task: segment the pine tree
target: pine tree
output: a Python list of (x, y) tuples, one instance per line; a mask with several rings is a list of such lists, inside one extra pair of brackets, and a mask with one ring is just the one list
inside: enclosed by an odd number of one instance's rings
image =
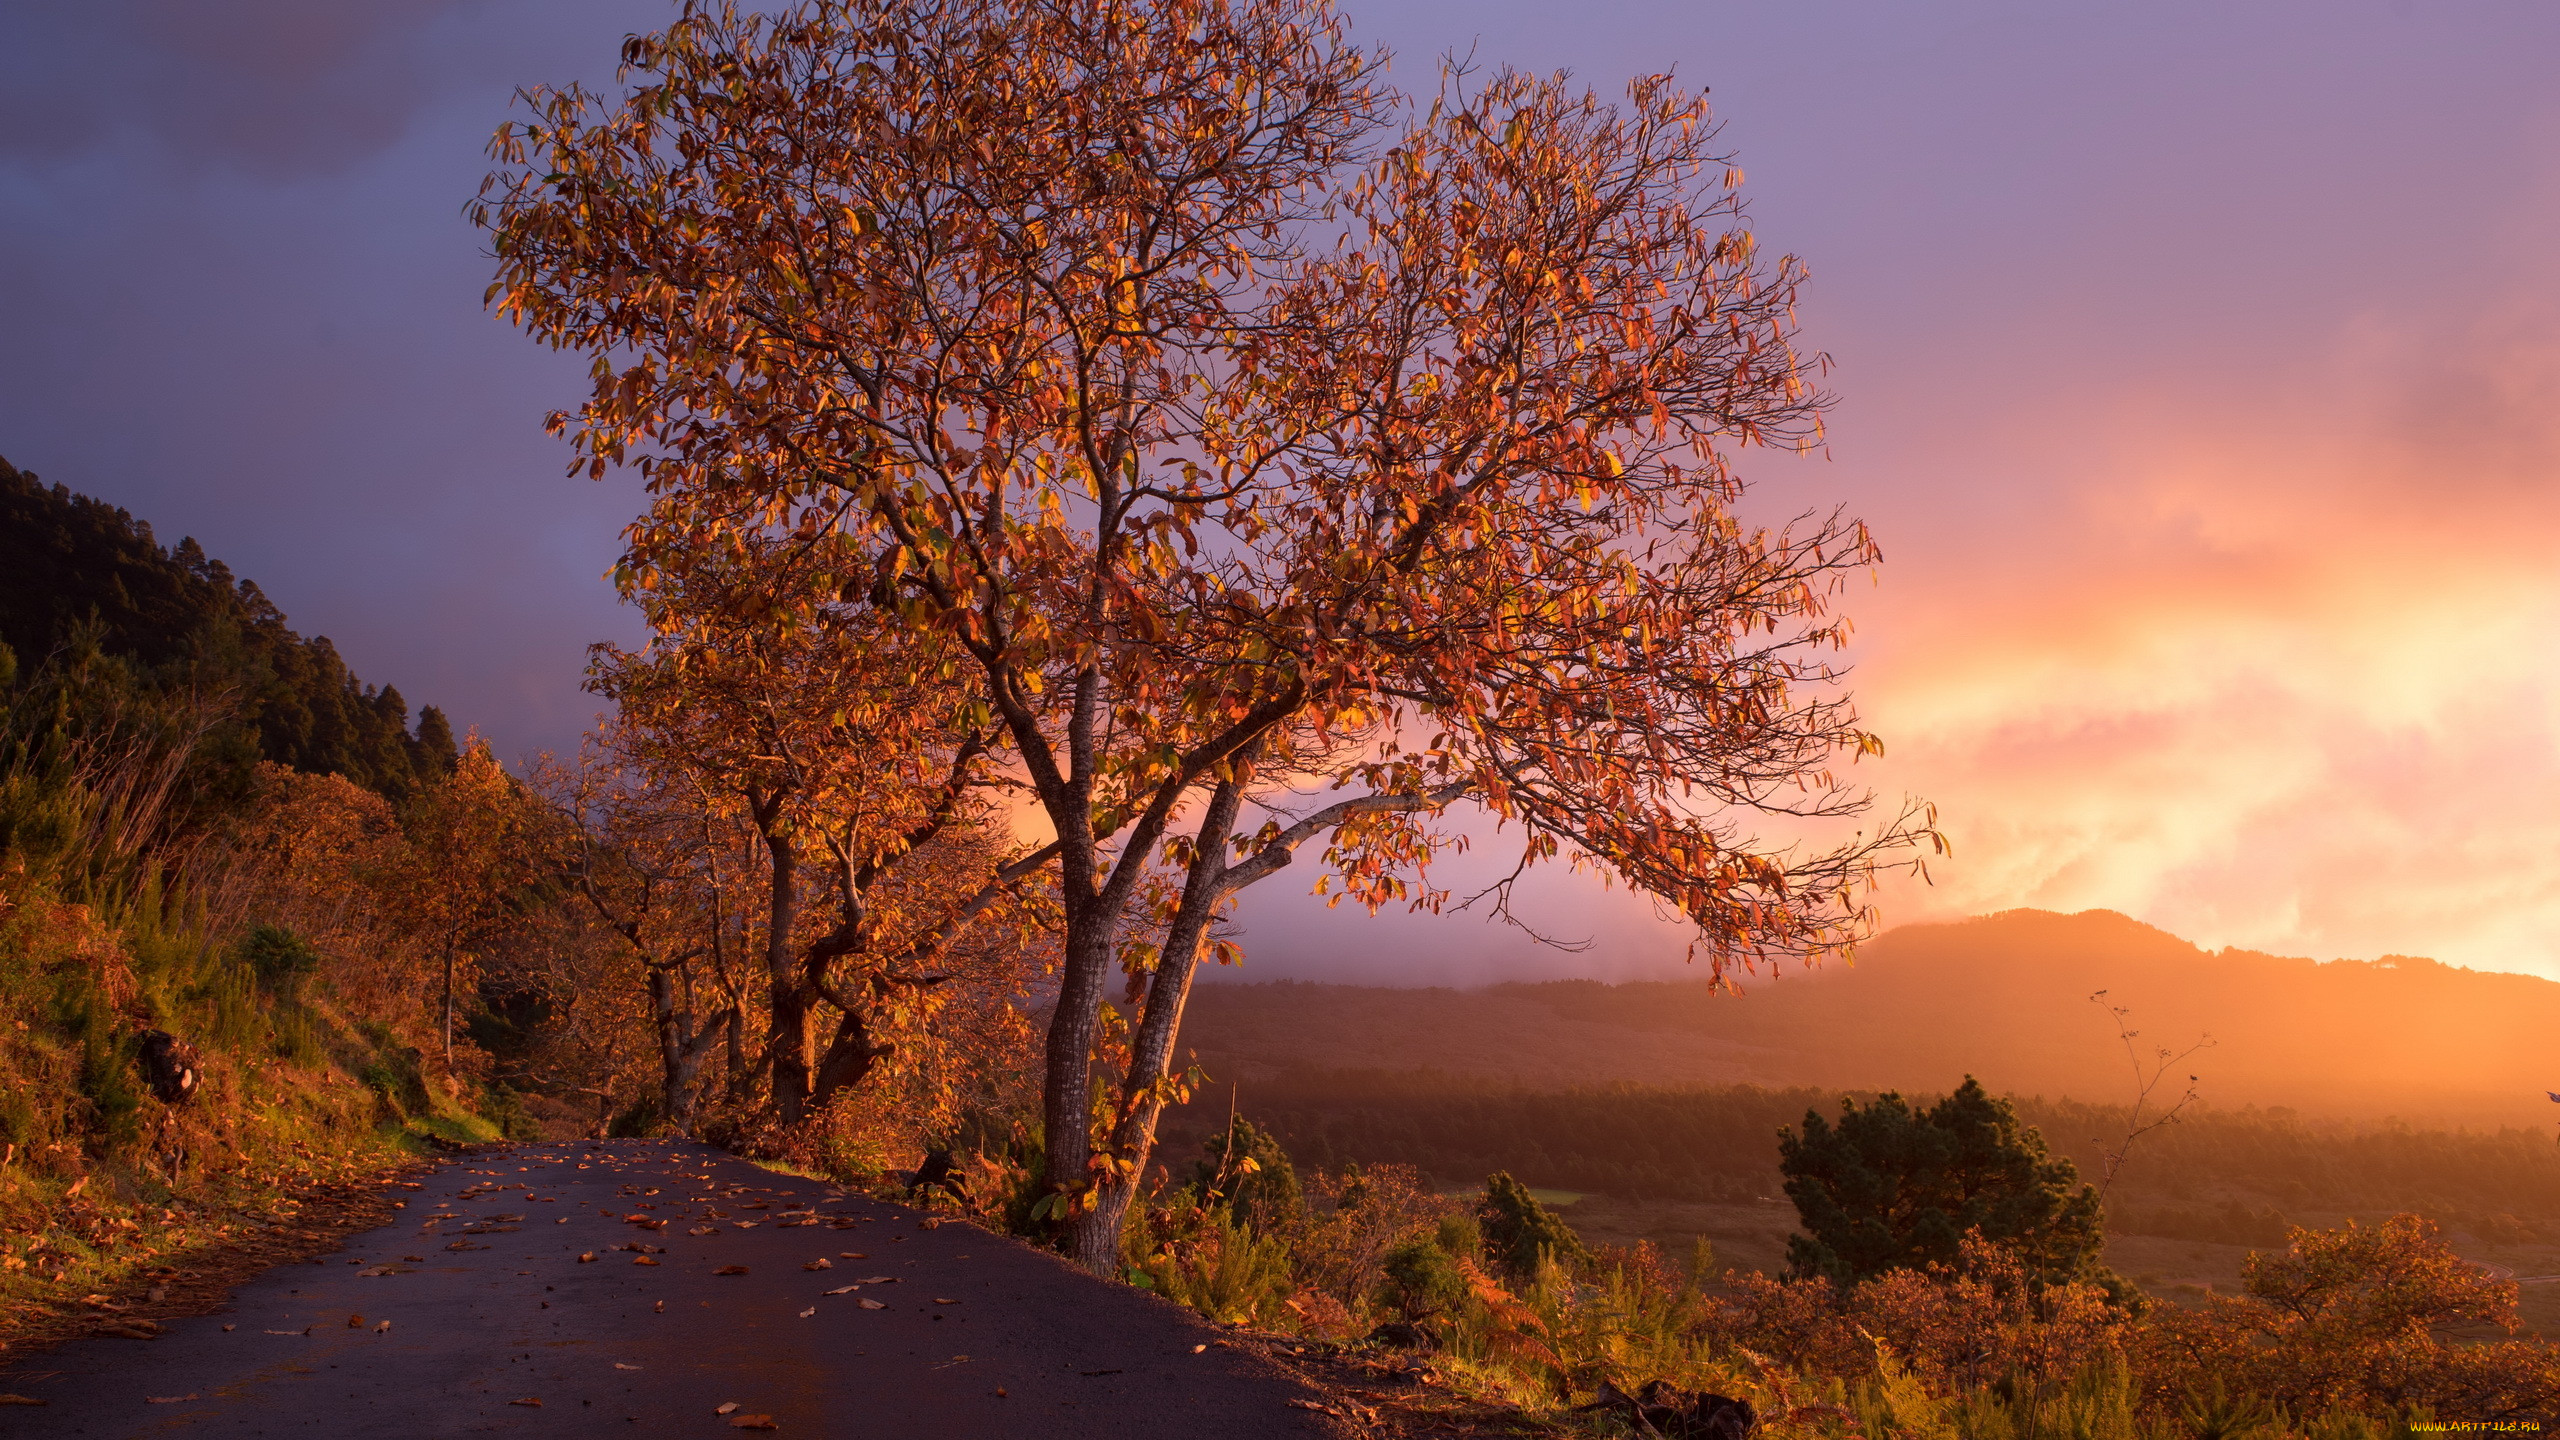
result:
[(1965, 1233), (2020, 1247), (2038, 1284), (2113, 1279), (2097, 1264), (2102, 1242), (2098, 1196), (2067, 1160), (2051, 1157), (2039, 1132), (2018, 1122), (2009, 1100), (1989, 1096), (1970, 1075), (1961, 1087), (1924, 1112), (1912, 1109), (1898, 1093), (1887, 1092), (1865, 1107), (1845, 1097), (1836, 1127), (1809, 1109), (1800, 1134), (1781, 1131), (1780, 1169), (1807, 1233), (1789, 1238), (1789, 1258), (1796, 1273), (1850, 1284), (1891, 1269), (1956, 1264)]

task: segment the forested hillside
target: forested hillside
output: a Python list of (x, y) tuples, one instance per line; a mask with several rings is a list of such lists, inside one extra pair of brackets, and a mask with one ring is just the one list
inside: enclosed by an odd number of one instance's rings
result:
[(436, 706), (422, 708), (412, 733), (405, 699), (394, 686), (366, 686), (349, 670), (326, 636), (298, 636), (252, 580), (237, 578), (189, 537), (170, 550), (159, 543), (149, 524), (112, 505), (52, 486), (0, 459), (0, 640), (27, 669), (60, 652), (90, 649), (114, 657), (148, 686), (223, 699), (197, 763), (221, 773), (205, 776), (205, 793), (237, 797), (249, 765), (261, 759), (312, 774), (337, 774), (397, 802), (454, 765), (456, 750), (451, 724)]
[(0, 1041), (0, 1318), (43, 1314), (48, 1297), (108, 1289), (292, 1220), (313, 1188), (397, 1163), (427, 1139), (495, 1136), (515, 1102), (467, 1037), (448, 1045), (446, 996), (466, 1022), (491, 922), (533, 892), (486, 861), (519, 792), (482, 746), (459, 753), (443, 716), (428, 708), (413, 733), (397, 690), (361, 685), (325, 640), (298, 636), (259, 592), (188, 542), (169, 552), (132, 516), (0, 464), (0, 1004), (13, 1019)]
[(2407, 957), (2321, 962), (2234, 950), (2210, 952), (2118, 914), (2018, 911), (1965, 922), (1893, 929), (1845, 962), (1746, 982), (1738, 995), (1698, 982), (1513, 984), (1476, 991), (1384, 989), (1312, 984), (1202, 985), (1184, 1037), (1214, 1077), (1242, 1080), (1249, 1094), (1291, 1068), (1368, 1069), (1389, 1053), (1403, 1066), (1494, 1077), (1535, 1088), (1601, 1084), (1810, 1086), (1947, 1091), (1971, 1073), (1999, 1092), (2121, 1104), (2132, 1100), (2130, 1060), (2114, 1019), (2091, 995), (2127, 1010), (2141, 1054), (2212, 1040), (2180, 1066), (2215, 1107), (2289, 1107), (2306, 1115), (2481, 1126), (2543, 1127), (2557, 1114), (2543, 1092), (2560, 1086), (2548, 1039), (2560, 1030), (2560, 984), (2523, 974), (2478, 972)]

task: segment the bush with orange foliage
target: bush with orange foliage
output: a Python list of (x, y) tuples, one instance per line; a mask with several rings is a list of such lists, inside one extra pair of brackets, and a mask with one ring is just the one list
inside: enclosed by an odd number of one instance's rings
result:
[(1755, 1273), (1728, 1277), (1734, 1292), (1706, 1302), (1701, 1329), (1713, 1338), (1773, 1357), (1793, 1368), (1839, 1377), (1865, 1376), (1873, 1371), (1879, 1341), (1933, 1387), (1967, 1389), (2005, 1379), (2033, 1386), (2051, 1385), (2120, 1345), (2131, 1319), (2097, 1284), (2077, 1283), (2038, 1286), (2018, 1249), (1969, 1234), (1962, 1239), (1956, 1264), (1886, 1271), (1841, 1294), (1827, 1278), (1777, 1279)]
[(2253, 1254), (2244, 1267), (2244, 1292), (2193, 1310), (2160, 1309), (2132, 1335), (2131, 1350), (2147, 1401), (2164, 1406), (2214, 1380), (2302, 1415), (2335, 1410), (2402, 1413), (2422, 1408), (2441, 1416), (2484, 1421), (2546, 1416), (2560, 1410), (2560, 1348), (2540, 1341), (2468, 1342), (2446, 1333), (2456, 1326), (2492, 1325), (2512, 1333), (2517, 1325), (2517, 1286), (2457, 1257), (2425, 1218), (2403, 1214), (2379, 1225), (2293, 1231), (2291, 1247), (2281, 1254)]

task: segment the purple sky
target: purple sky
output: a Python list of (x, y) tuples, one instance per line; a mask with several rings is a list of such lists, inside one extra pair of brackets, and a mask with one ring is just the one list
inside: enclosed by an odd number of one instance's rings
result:
[[(2325, 955), (2403, 952), (2560, 974), (2560, 672), (2549, 658), (2560, 587), (2560, 8), (2544, 3), (1671, 3), (1575, 7), (1397, 1), (1350, 9), (1418, 85), (1441, 50), (1578, 75), (1604, 89), (1663, 66), (1713, 88), (1765, 242), (1811, 263), (1808, 337), (1838, 360), (1830, 458), (1756, 462), (1774, 504), (1848, 502), (1875, 524), (1889, 557), (1878, 589), (1861, 596), (1861, 699), (1891, 748), (1876, 783), (1937, 800), (1959, 849), (1930, 891), (1889, 895), (1893, 919), (2031, 905), (2119, 908), (2198, 940)], [(538, 350), (481, 311), (488, 268), (460, 211), (487, 167), (480, 147), (518, 84), (607, 79), (620, 37), (670, 13), (645, 0), (15, 0), (0, 19), (0, 456), (201, 540), (372, 679), (481, 727), (507, 756), (571, 743), (594, 706), (576, 687), (586, 643), (635, 631), (603, 583), (632, 487), (569, 481), (538, 417), (579, 393), (580, 362)], [(1605, 942), (1588, 957), (1546, 960), (1473, 923), (1317, 918), (1289, 878), (1246, 907), (1253, 972), (1456, 979), (1549, 970), (1631, 975), (1677, 963), (1677, 938), (1625, 903), (1557, 886), (1547, 918)]]

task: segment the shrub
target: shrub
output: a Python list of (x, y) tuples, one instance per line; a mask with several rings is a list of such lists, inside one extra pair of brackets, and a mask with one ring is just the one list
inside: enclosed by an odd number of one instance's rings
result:
[(296, 998), (302, 981), (320, 968), (321, 957), (305, 938), (281, 926), (262, 924), (251, 929), (235, 946), (235, 957), (248, 968), (261, 987), (280, 999), (289, 1001)]
[(1269, 1133), (1237, 1115), (1225, 1131), (1204, 1141), (1202, 1156), (1195, 1166), (1193, 1184), (1203, 1203), (1228, 1209), (1241, 1224), (1266, 1234), (1297, 1218), (1305, 1210), (1302, 1190), (1286, 1152)]
[(1445, 1214), (1448, 1202), (1425, 1187), (1418, 1172), (1407, 1166), (1384, 1165), (1368, 1168), (1348, 1167), (1336, 1176), (1317, 1171), (1313, 1187), (1320, 1202), (1287, 1231), (1296, 1280), (1301, 1290), (1327, 1296), (1345, 1315), (1368, 1307), (1387, 1254), (1403, 1242), (1430, 1235)]
[(1132, 1280), (1223, 1324), (1280, 1323), (1292, 1291), (1289, 1246), (1280, 1236), (1260, 1236), (1223, 1206), (1177, 1206), (1155, 1211), (1150, 1223), (1134, 1227), (1142, 1253), (1128, 1255), (1130, 1234), (1124, 1230), (1124, 1257)]
[(2165, 1311), (2138, 1332), (2136, 1349), (2147, 1392), (2161, 1409), (2176, 1407), (2217, 1381), (2300, 1416), (2338, 1411), (2403, 1414), (2420, 1408), (2479, 1421), (2539, 1418), (2560, 1410), (2560, 1351), (2540, 1342), (2464, 1343), (2440, 1334), (2448, 1326), (2487, 1323), (2513, 1332), (2517, 1324), (2517, 1288), (2458, 1258), (2424, 1218), (2403, 1214), (2376, 1227), (2349, 1224), (2329, 1231), (2296, 1230), (2285, 1253), (2252, 1255), (2244, 1266), (2243, 1295), (2219, 1298), (2199, 1311)]
[(1468, 1286), (1455, 1257), (1434, 1240), (1416, 1239), (1399, 1245), (1386, 1254), (1381, 1265), (1382, 1276), (1376, 1292), (1377, 1301), (1409, 1323), (1452, 1311), (1466, 1298)]
[(1506, 1172), (1498, 1172), (1487, 1178), (1486, 1192), (1476, 1215), (1482, 1226), (1484, 1258), (1502, 1274), (1518, 1281), (1533, 1277), (1543, 1262), (1565, 1265), (1590, 1263), (1590, 1253), (1568, 1225), (1529, 1193), (1528, 1189)]

